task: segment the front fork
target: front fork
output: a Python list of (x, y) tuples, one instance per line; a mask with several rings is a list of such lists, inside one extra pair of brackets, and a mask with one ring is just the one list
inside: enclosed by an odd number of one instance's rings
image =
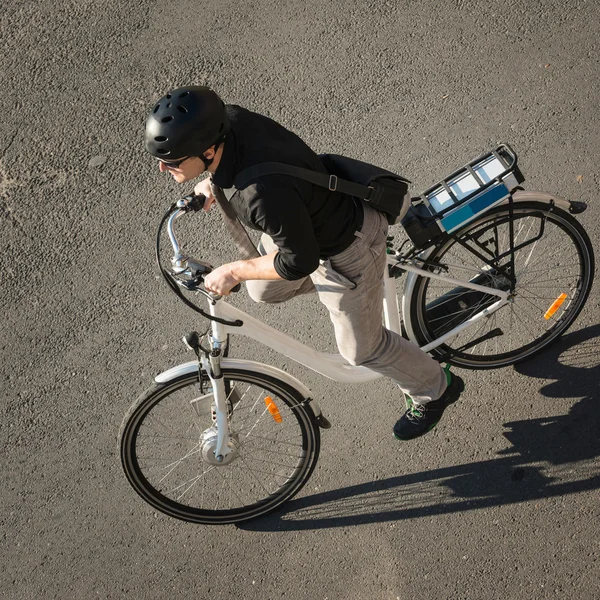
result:
[(224, 379), (220, 364), (223, 351), (227, 342), (227, 338), (221, 325), (213, 322), (213, 333), (210, 338), (210, 343), (211, 347), (210, 352), (201, 355), (200, 360), (201, 369), (207, 374), (211, 384), (215, 406), (217, 434), (217, 442), (214, 454), (217, 462), (221, 463), (224, 459), (232, 450), (230, 443), (231, 436), (229, 428), (227, 404), (227, 396)]

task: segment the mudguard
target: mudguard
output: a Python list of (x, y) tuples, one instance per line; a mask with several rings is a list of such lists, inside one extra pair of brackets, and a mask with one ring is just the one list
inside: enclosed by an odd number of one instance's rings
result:
[[(223, 368), (229, 368), (250, 371), (254, 373), (258, 373), (278, 379), (297, 390), (304, 399), (312, 398), (310, 404), (316, 418), (321, 414), (321, 409), (318, 403), (312, 396), (309, 389), (297, 379), (284, 371), (273, 366), (248, 360), (232, 358), (222, 358), (220, 363)], [(196, 360), (175, 366), (157, 375), (155, 378), (156, 383), (166, 383), (181, 376), (197, 372), (198, 370), (198, 361)]]

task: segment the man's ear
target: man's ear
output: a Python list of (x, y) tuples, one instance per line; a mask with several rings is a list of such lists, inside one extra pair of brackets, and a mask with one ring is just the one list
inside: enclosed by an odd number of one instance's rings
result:
[(203, 156), (209, 160), (212, 160), (215, 156), (216, 152), (215, 151), (215, 146), (213, 145), (203, 153)]

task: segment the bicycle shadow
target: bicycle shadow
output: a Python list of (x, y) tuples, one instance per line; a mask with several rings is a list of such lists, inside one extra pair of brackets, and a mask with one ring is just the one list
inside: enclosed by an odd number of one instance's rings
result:
[(600, 462), (593, 460), (600, 456), (600, 414), (596, 405), (600, 392), (598, 384), (600, 377), (600, 324), (567, 335), (550, 348), (532, 360), (515, 367), (516, 371), (526, 376), (554, 379), (539, 390), (547, 398), (582, 398), (564, 415), (506, 423), (504, 435), (513, 446), (498, 453), (499, 458), (389, 478), (315, 494), (290, 501), (273, 514), (237, 526), (245, 530), (262, 531), (308, 530), (394, 521), (480, 509), (600, 489)]

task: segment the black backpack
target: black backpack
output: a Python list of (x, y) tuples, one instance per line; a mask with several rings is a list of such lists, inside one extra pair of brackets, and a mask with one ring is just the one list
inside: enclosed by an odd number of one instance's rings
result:
[(270, 174), (283, 174), (299, 178), (332, 191), (338, 191), (365, 200), (377, 210), (385, 214), (390, 225), (398, 223), (410, 206), (410, 197), (408, 193), (409, 181), (389, 171), (361, 161), (334, 154), (323, 154), (319, 157), (328, 174), (283, 163), (273, 162), (261, 163), (245, 169), (236, 175), (233, 182), (236, 189), (242, 189), (255, 179)]

